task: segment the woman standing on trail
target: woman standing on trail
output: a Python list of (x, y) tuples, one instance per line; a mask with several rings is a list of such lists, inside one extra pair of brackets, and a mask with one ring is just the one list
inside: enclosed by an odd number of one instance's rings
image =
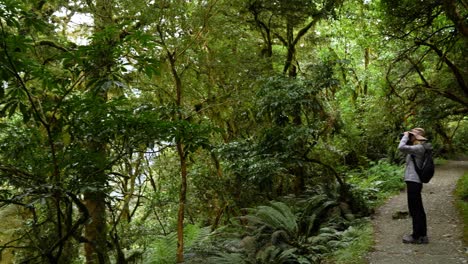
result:
[(407, 196), (409, 213), (412, 219), (412, 225), (413, 229), (412, 234), (403, 236), (403, 243), (424, 244), (428, 244), (426, 217), (425, 211), (423, 205), (421, 192), (423, 185), (416, 171), (414, 161), (417, 163), (418, 167), (421, 167), (426, 149), (432, 148), (430, 144), (426, 143), (427, 139), (424, 137), (425, 133), (424, 129), (420, 128), (414, 128), (404, 133), (400, 141), (398, 148), (401, 152), (407, 154), (406, 159), (406, 166), (404, 178), (407, 186)]

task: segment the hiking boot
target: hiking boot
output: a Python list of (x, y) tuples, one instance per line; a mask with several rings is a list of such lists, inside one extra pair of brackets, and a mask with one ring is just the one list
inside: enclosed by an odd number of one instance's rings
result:
[(428, 244), (429, 242), (429, 240), (427, 236), (423, 236), (419, 238), (420, 244)]
[(418, 239), (413, 238), (413, 236), (411, 235), (405, 235), (403, 238), (403, 243), (410, 244), (428, 244), (429, 242), (428, 237), (426, 236), (419, 237)]

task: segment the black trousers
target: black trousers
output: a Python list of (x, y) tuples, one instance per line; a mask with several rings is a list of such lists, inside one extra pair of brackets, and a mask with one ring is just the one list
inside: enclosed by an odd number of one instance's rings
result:
[(412, 235), (416, 240), (422, 236), (427, 236), (427, 227), (425, 210), (424, 210), (421, 193), (423, 185), (422, 183), (410, 182), (406, 182), (407, 187), (407, 191), (408, 207), (410, 215), (412, 218), (413, 231)]

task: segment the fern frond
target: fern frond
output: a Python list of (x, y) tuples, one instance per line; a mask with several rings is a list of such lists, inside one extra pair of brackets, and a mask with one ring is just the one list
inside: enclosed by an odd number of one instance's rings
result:
[(333, 206), (335, 206), (339, 204), (335, 201), (331, 200), (326, 200), (328, 201), (323, 201), (323, 203), (315, 207), (313, 207), (314, 210), (310, 209), (308, 210), (309, 212), (310, 210), (309, 215), (303, 214), (301, 220), (302, 223), (305, 223), (305, 235), (308, 236), (313, 234), (317, 229), (320, 223), (318, 221), (323, 220), (319, 218), (324, 214), (326, 210)]
[(289, 233), (290, 235), (295, 236), (297, 235), (298, 228), (296, 216), (292, 213), (291, 209), (285, 204), (280, 202), (272, 202), (270, 206), (259, 206), (249, 212), (253, 213), (244, 218), (256, 224), (264, 225), (269, 227), (273, 230), (283, 230)]
[(254, 264), (249, 262), (248, 262), (242, 254), (238, 253), (220, 253), (216, 256), (210, 257), (208, 258), (206, 263), (209, 264)]
[(296, 234), (298, 230), (297, 219), (297, 218), (289, 206), (283, 203), (279, 202), (272, 202), (272, 207), (281, 213), (283, 217), (280, 219), (281, 221), (282, 226), (286, 227), (287, 231), (289, 231), (291, 235), (292, 234)]
[(302, 213), (302, 216), (313, 215), (311, 214), (315, 213), (316, 208), (328, 200), (329, 200), (327, 196), (323, 194), (322, 195), (318, 195), (311, 198), (306, 201), (305, 202), (305, 207)]
[(188, 243), (186, 244), (189, 246), (198, 246), (203, 244), (208, 240), (209, 240), (212, 234), (211, 228), (210, 226), (199, 228), (201, 227), (196, 226), (188, 225), (184, 231), (185, 235), (185, 239), (186, 239)]
[(297, 257), (297, 256), (295, 253), (297, 252), (297, 248), (290, 248), (292, 249), (285, 250), (280, 253), (278, 257), (279, 263), (289, 263), (289, 261), (294, 262), (296, 261)]
[(340, 236), (340, 234), (336, 233), (322, 233), (314, 237), (312, 237), (308, 239), (309, 242), (315, 245), (324, 245), (328, 242), (332, 240), (339, 240)]
[[(156, 238), (153, 242), (149, 251), (148, 262), (146, 263), (157, 264), (173, 264), (176, 257), (177, 241), (177, 233), (173, 232), (165, 236), (160, 236)], [(211, 232), (209, 227), (201, 228), (196, 225), (187, 225), (184, 229), (184, 240), (186, 248), (187, 253), (193, 251), (197, 252), (204, 251), (208, 251), (203, 249), (204, 244), (209, 245), (209, 243), (204, 242), (210, 238)]]
[(269, 246), (265, 248), (257, 253), (256, 258), (256, 262), (260, 264), (272, 263), (279, 263), (274, 261), (277, 257), (277, 256), (281, 254), (281, 249), (277, 247), (273, 246)]

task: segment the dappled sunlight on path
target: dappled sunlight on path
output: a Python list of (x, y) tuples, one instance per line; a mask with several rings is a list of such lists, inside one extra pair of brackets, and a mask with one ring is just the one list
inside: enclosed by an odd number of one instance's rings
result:
[(392, 217), (397, 211), (407, 212), (406, 193), (403, 192), (392, 198), (383, 206), (378, 210), (373, 221), (375, 232), (375, 242), (374, 251), (369, 254), (368, 259), (370, 264), (405, 264), (413, 263), (436, 264), (442, 263), (447, 264), (459, 264), (468, 263), (468, 254), (467, 250), (462, 243), (462, 223), (453, 202), (454, 198), (453, 192), (456, 182), (464, 173), (468, 171), (468, 161), (449, 161), (447, 164), (436, 167), (436, 173), (432, 181), (428, 184), (424, 184), (423, 191), (423, 200), (427, 216), (428, 228), (429, 244), (425, 245), (402, 244), (402, 236), (411, 232), (411, 220), (409, 217), (401, 219), (393, 219)]

